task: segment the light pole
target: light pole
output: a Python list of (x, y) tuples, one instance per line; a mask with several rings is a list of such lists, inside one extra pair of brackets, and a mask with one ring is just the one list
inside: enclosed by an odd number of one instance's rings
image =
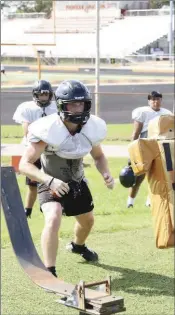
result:
[(38, 49), (37, 54), (37, 58), (38, 72), (38, 80), (42, 79), (41, 78), (41, 63), (40, 56), (40, 52)]
[(38, 71), (38, 80), (42, 79), (41, 78), (41, 60), (44, 56), (45, 58), (45, 51), (43, 50), (37, 50), (37, 57)]
[(53, 20), (53, 33), (54, 43), (56, 46), (56, 2), (57, 1), (53, 0), (52, 5)]
[(95, 85), (95, 115), (99, 116), (99, 90), (100, 72), (100, 1), (96, 1), (96, 52), (95, 69), (95, 76), (96, 80)]
[(171, 66), (173, 62), (174, 49), (173, 32), (173, 8), (174, 10), (173, 0), (170, 0), (170, 21), (169, 36), (169, 61)]

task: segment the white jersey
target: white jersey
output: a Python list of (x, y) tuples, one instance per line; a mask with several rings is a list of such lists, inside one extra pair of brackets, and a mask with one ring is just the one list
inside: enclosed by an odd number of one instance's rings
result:
[(143, 107), (139, 107), (133, 110), (132, 113), (132, 119), (137, 121), (143, 123), (143, 128), (142, 126), (141, 134), (145, 132), (147, 132), (148, 128), (148, 124), (150, 120), (154, 119), (156, 117), (163, 115), (170, 115), (173, 113), (167, 109), (163, 108), (159, 108), (161, 109), (158, 111), (153, 110), (150, 106), (145, 106)]
[(5, 68), (3, 64), (1, 64), (1, 72), (5, 72)]
[[(25, 123), (25, 122), (30, 124), (42, 117), (43, 115), (45, 116), (46, 115), (47, 116), (57, 112), (57, 109), (56, 102), (52, 101), (48, 106), (43, 108), (39, 106), (34, 102), (36, 101), (27, 101), (29, 102), (24, 102), (19, 105), (16, 110), (13, 116), (13, 120), (17, 123), (21, 124)], [(22, 144), (27, 144), (27, 140), (25, 136), (22, 141)]]
[(55, 102), (53, 100), (47, 107), (43, 108), (39, 106), (34, 102), (36, 101), (30, 101), (22, 103), (17, 107), (17, 108), (13, 116), (13, 120), (17, 123), (21, 124), (25, 122), (26, 122), (30, 124), (35, 121), (42, 117), (42, 115), (50, 115), (56, 112), (57, 112), (57, 107)]
[(79, 132), (74, 135), (71, 135), (59, 116), (56, 113), (47, 117), (43, 117), (29, 126), (29, 130), (28, 139), (29, 142), (38, 142), (41, 140), (48, 144), (48, 145), (44, 154), (53, 154), (66, 159), (77, 159), (82, 158), (92, 150), (92, 147), (96, 146), (102, 142), (106, 136), (107, 130), (106, 124), (101, 118), (91, 115), (89, 119)]

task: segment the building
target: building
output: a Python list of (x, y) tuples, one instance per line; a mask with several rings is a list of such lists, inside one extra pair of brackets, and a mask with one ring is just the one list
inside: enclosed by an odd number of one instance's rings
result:
[[(148, 9), (149, 7), (149, 0), (137, 0), (133, 1), (100, 1), (100, 5), (102, 9), (105, 8), (117, 8), (119, 9), (126, 8), (130, 10)], [(58, 10), (63, 10), (67, 9), (74, 10), (91, 10), (95, 9), (95, 2), (97, 1), (56, 1), (56, 6)]]

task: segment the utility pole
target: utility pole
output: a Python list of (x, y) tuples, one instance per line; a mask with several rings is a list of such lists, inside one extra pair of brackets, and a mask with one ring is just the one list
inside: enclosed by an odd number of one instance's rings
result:
[(95, 115), (99, 116), (99, 91), (100, 73), (100, 1), (96, 1), (96, 52), (95, 69), (95, 75), (96, 79), (95, 86)]
[(52, 7), (53, 22), (53, 33), (54, 43), (56, 46), (56, 1), (53, 0)]
[(170, 0), (170, 21), (169, 36), (169, 60), (171, 67), (173, 63), (174, 47), (174, 42), (173, 38), (174, 40), (173, 31), (173, 15), (174, 11), (173, 13), (174, 9), (173, 0)]
[(41, 53), (38, 49), (37, 54), (37, 58), (38, 72), (38, 80), (42, 79), (41, 78), (41, 56), (40, 55)]

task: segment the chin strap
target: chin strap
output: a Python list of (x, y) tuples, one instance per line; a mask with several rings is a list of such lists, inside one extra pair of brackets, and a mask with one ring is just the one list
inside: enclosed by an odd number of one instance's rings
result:
[(47, 116), (45, 111), (45, 107), (42, 107), (43, 110), (42, 117)]

